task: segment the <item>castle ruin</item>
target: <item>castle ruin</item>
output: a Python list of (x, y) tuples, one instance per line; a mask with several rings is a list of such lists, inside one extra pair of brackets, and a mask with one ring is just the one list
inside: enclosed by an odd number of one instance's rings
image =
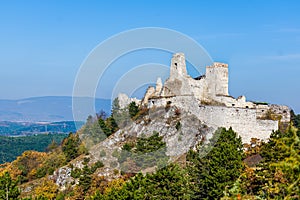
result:
[(155, 87), (149, 87), (142, 100), (132, 99), (123, 94), (119, 94), (119, 101), (123, 108), (133, 100), (142, 106), (146, 106), (150, 109), (156, 107), (171, 105), (179, 108), (198, 117), (201, 121), (209, 126), (214, 128), (223, 127), (228, 128), (230, 127), (240, 135), (244, 143), (249, 143), (252, 138), (257, 138), (263, 140), (267, 140), (272, 132), (279, 129), (279, 124), (286, 124), (290, 122), (290, 110), (288, 106), (272, 105), (261, 103), (247, 102), (245, 96), (241, 96), (236, 99), (228, 94), (228, 64), (215, 62), (212, 66), (207, 66), (205, 75), (195, 78), (188, 75), (186, 66), (184, 53), (175, 53), (171, 61), (170, 76), (163, 85), (161, 78), (158, 78)]

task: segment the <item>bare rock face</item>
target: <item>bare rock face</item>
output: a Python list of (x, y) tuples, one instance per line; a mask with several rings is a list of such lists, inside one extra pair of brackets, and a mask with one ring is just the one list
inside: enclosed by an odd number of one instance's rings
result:
[(66, 167), (62, 167), (55, 171), (53, 175), (49, 178), (55, 181), (56, 185), (58, 185), (60, 188), (60, 190), (65, 190), (67, 185), (69, 185), (75, 180), (71, 177), (71, 173), (72, 169), (68, 167), (64, 166)]
[[(113, 152), (120, 151), (124, 143), (130, 141), (130, 138), (149, 136), (153, 134), (153, 132), (158, 132), (160, 136), (163, 136), (163, 141), (166, 142), (166, 155), (170, 157), (170, 160), (174, 160), (188, 152), (190, 149), (195, 148), (198, 143), (206, 138), (210, 138), (215, 130), (214, 128), (211, 128), (202, 123), (197, 117), (174, 106), (169, 107), (160, 107), (150, 110), (149, 109), (149, 114), (127, 126), (97, 145), (93, 147), (90, 151), (91, 158), (94, 160), (101, 160), (107, 167), (118, 160), (113, 156)], [(105, 156), (101, 156), (101, 152), (105, 151)], [(116, 168), (119, 168), (117, 164)]]

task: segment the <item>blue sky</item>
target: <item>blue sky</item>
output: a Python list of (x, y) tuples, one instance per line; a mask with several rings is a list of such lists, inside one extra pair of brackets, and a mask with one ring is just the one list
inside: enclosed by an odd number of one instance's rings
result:
[[(1, 0), (0, 8), (0, 99), (13, 99), (37, 96), (65, 96), (72, 95), (73, 84), (80, 66), (91, 50), (101, 42), (111, 36), (130, 29), (142, 27), (160, 27), (172, 29), (183, 33), (193, 38), (205, 48), (214, 60), (228, 63), (230, 68), (230, 94), (236, 97), (244, 93), (248, 99), (290, 105), (295, 111), (300, 112), (300, 86), (299, 82), (300, 68), (300, 1), (263, 1), (259, 0), (229, 1), (155, 1), (91, 1), (77, 0), (73, 1), (37, 0), (16, 1), (12, 0)], [(159, 58), (153, 58), (167, 65), (170, 61), (167, 55)], [(144, 54), (140, 53), (135, 56), (142, 63)], [(108, 98), (110, 94), (103, 92), (100, 97)], [(145, 56), (147, 62), (152, 61), (150, 57)]]

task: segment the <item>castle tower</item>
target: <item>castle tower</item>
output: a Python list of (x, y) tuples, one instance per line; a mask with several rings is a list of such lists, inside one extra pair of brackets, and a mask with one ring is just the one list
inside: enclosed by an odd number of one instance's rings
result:
[(208, 88), (208, 95), (212, 97), (217, 96), (227, 96), (229, 95), (228, 90), (228, 64), (220, 63), (218, 62), (216, 62), (211, 66), (206, 67), (206, 77)]
[(170, 75), (170, 79), (173, 79), (187, 76), (187, 72), (186, 67), (185, 57), (183, 53), (175, 53), (172, 58), (171, 62)]

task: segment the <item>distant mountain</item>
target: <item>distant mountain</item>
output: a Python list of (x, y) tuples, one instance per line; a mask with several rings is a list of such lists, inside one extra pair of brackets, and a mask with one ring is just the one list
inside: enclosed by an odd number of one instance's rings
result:
[[(47, 97), (38, 97), (16, 100), (0, 100), (0, 121), (23, 122), (35, 122), (46, 121), (50, 122), (63, 121), (73, 121), (72, 102), (72, 97), (64, 96), (51, 96)], [(111, 101), (106, 99), (94, 99), (96, 111), (104, 110), (105, 112), (110, 113), (111, 105)], [(93, 98), (83, 97), (76, 97), (82, 102), (90, 102)], [(87, 113), (93, 115), (96, 113)], [(82, 111), (74, 111), (77, 112), (84, 112)]]
[(50, 122), (18, 122), (4, 121), (0, 121), (0, 136), (27, 136), (39, 134), (44, 133), (65, 133), (76, 132), (77, 129), (83, 126), (84, 122), (76, 122), (72, 121)]

